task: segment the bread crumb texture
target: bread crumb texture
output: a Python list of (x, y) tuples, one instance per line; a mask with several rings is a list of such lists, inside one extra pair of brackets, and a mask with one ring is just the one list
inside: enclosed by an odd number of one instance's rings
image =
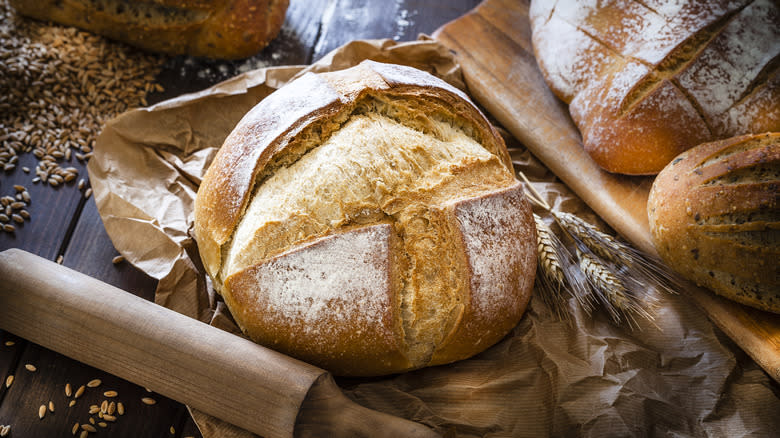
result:
[(465, 358), (495, 343), (517, 323), (529, 299), (534, 269), (534, 232), (529, 207), (516, 180), (499, 151), (491, 151), (480, 143), (483, 135), (468, 119), (440, 110), (414, 97), (367, 91), (346, 112), (323, 119), (301, 130), (267, 165), (257, 171), (255, 184), (232, 236), (222, 247), (221, 263), (215, 281), (241, 328), (256, 341), (326, 368), (338, 374), (361, 375), (386, 374)]

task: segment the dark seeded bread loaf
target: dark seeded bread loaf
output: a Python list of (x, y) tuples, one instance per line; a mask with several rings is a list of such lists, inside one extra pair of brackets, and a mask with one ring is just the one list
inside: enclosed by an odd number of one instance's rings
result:
[(530, 11), (534, 51), (543, 76), (555, 94), (568, 104), (571, 115), (582, 135), (584, 147), (592, 158), (607, 171), (628, 174), (656, 174), (673, 158), (686, 149), (702, 143), (744, 134), (780, 131), (780, 4), (776, 0), (652, 1), (597, 2), (576, 0), (533, 0)]
[(410, 68), (367, 61), (348, 70), (304, 76), (272, 94), (247, 114), (228, 137), (204, 177), (196, 199), (195, 232), (202, 260), (241, 328), (255, 341), (342, 375), (380, 375), (451, 362), (474, 355), (500, 340), (519, 321), (530, 297), (535, 275), (535, 229), (530, 207), (515, 176), (502, 139), (464, 94), (429, 74)]
[(10, 0), (11, 4), (22, 14), (41, 20), (50, 21), (81, 28), (146, 50), (171, 54), (185, 54), (195, 56), (229, 59), (244, 58), (255, 54), (268, 44), (278, 33), (283, 22), (289, 0), (36, 0)]
[(689, 150), (673, 160), (656, 178), (648, 202), (648, 214), (654, 243), (662, 258), (672, 267), (688, 278), (724, 296), (748, 305), (780, 314), (780, 133), (743, 136), (701, 145)]

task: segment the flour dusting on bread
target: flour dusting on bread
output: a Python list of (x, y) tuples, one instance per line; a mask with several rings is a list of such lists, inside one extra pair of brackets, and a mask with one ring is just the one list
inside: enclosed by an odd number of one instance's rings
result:
[(540, 68), (551, 89), (570, 106), (575, 123), (582, 133), (584, 146), (598, 164), (608, 171), (629, 174), (655, 174), (678, 153), (699, 143), (746, 133), (780, 130), (780, 89), (778, 85), (780, 46), (780, 4), (771, 0), (718, 1), (703, 3), (691, 0), (638, 2), (626, 0), (606, 3), (569, 0), (550, 2), (534, 0), (530, 10), (534, 50)]
[(253, 340), (343, 375), (378, 375), (452, 362), (476, 354), (501, 339), (519, 320), (530, 297), (535, 269), (534, 225), (501, 137), (465, 94), (423, 72), (400, 66), (367, 62), (342, 72), (305, 76), (268, 97), (245, 116), (227, 140), (204, 177), (196, 202), (196, 233), (205, 265), (239, 326)]

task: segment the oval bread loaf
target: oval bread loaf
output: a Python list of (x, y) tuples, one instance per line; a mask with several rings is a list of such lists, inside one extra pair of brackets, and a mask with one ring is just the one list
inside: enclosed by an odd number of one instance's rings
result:
[(289, 0), (65, 0), (10, 0), (11, 4), (22, 14), (36, 19), (55, 22), (84, 29), (146, 50), (176, 55), (187, 55), (225, 59), (245, 58), (255, 54), (267, 45), (280, 31), (288, 5)]
[(530, 298), (535, 272), (535, 229), (529, 205), (515, 176), (503, 140), (463, 93), (431, 75), (412, 68), (366, 61), (355, 67), (337, 72), (305, 75), (265, 98), (236, 125), (203, 178), (195, 204), (195, 233), (204, 265), (242, 330), (255, 341), (342, 375), (381, 375), (459, 360), (480, 352), (502, 338), (518, 323)]
[(625, 1), (587, 2), (579, 0), (533, 0), (530, 11), (534, 52), (543, 76), (555, 94), (569, 105), (570, 113), (582, 136), (583, 145), (591, 157), (606, 171), (628, 174), (655, 174), (682, 151), (698, 144), (745, 134), (780, 130), (780, 4), (776, 0), (656, 1)]
[(661, 257), (673, 268), (686, 277), (728, 298), (761, 309), (780, 313), (780, 132), (757, 135), (748, 135), (700, 145), (678, 156), (658, 175), (652, 187), (648, 202), (648, 212), (653, 241)]

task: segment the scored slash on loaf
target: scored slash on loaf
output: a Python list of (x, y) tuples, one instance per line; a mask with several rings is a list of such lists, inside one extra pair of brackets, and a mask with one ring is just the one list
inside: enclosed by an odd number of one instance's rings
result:
[(340, 72), (305, 75), (263, 100), (236, 125), (205, 175), (195, 203), (195, 233), (204, 265), (242, 330), (253, 340), (343, 375), (380, 375), (455, 361), (476, 354), (501, 339), (519, 321), (530, 297), (535, 273), (535, 229), (529, 205), (513, 173), (511, 162), (501, 137), (461, 91), (428, 74), (411, 68), (368, 61)]
[(780, 313), (780, 132), (742, 136), (700, 145), (685, 152), (676, 158), (659, 173), (650, 192), (647, 209), (654, 245), (667, 264), (691, 280), (733, 300), (764, 310)]
[(592, 158), (606, 171), (629, 174), (655, 174), (679, 153), (698, 144), (743, 134), (780, 131), (780, 69), (777, 62), (780, 55), (780, 5), (774, 0), (699, 1), (628, 1), (605, 4), (572, 0), (534, 0), (529, 11), (532, 26), (534, 53), (545, 80), (556, 95), (569, 105), (570, 113), (582, 136), (583, 145)]

